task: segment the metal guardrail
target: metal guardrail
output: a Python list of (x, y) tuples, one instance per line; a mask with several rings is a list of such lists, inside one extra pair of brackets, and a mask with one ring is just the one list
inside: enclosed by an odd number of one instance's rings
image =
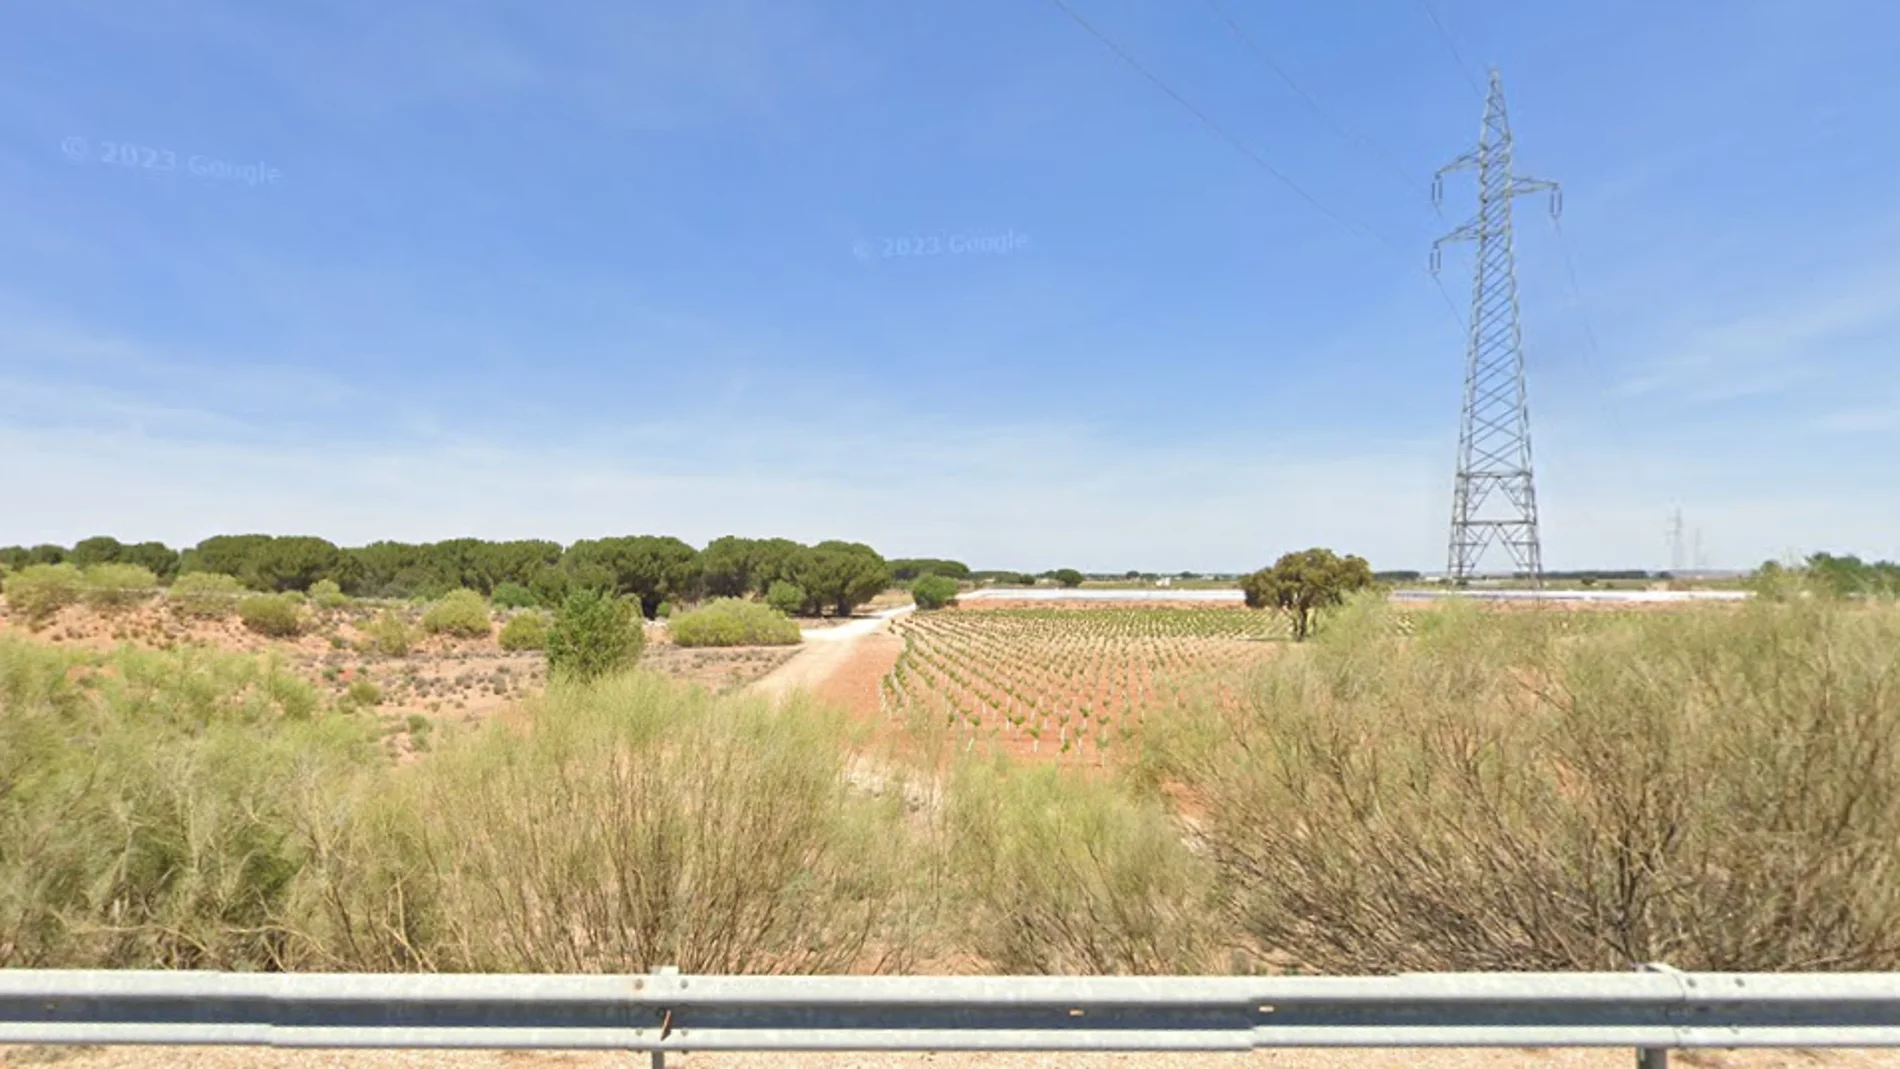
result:
[(646, 1050), (658, 1065), (665, 1051), (1234, 1051), (1265, 1047), (1630, 1047), (1646, 1067), (1661, 1066), (1667, 1049), (1761, 1047), (1900, 1047), (1900, 974), (1688, 974), (1655, 966), (1637, 973), (1458, 973), (1355, 977), (1173, 978), (695, 976), (664, 969), (649, 975), (276, 974), (152, 971), (0, 970), (0, 1044), (110, 1044), (233, 1045), (316, 1048), (497, 1048)]

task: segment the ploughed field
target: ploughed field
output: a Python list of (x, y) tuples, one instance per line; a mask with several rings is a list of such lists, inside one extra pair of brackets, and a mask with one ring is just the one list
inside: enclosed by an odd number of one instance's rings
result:
[(982, 746), (1021, 755), (1100, 764), (1132, 742), (1144, 718), (1186, 700), (1236, 701), (1248, 667), (1278, 650), (1289, 634), (1284, 620), (1274, 614), (1234, 607), (1094, 606), (1090, 607), (963, 609), (905, 616), (894, 627), (906, 646), (880, 688), (884, 714), (920, 729), (946, 733), (968, 751)]

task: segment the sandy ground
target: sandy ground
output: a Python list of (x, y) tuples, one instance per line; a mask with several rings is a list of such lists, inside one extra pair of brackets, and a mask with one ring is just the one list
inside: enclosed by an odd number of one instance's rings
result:
[[(505, 613), (495, 613), (489, 636), (474, 638), (417, 635), (414, 647), (404, 655), (384, 655), (364, 645), (365, 630), (381, 607), (358, 602), (337, 611), (310, 610), (310, 630), (298, 638), (269, 638), (250, 632), (236, 618), (188, 619), (169, 611), (162, 600), (155, 599), (112, 612), (81, 605), (67, 606), (37, 629), (0, 609), (0, 633), (61, 647), (106, 651), (123, 644), (150, 650), (192, 645), (250, 654), (270, 652), (334, 700), (343, 697), (358, 680), (374, 684), (380, 696), (374, 711), (383, 723), (385, 744), (393, 757), (408, 761), (418, 750), (426, 721), (469, 724), (492, 716), (545, 688), (546, 667), (543, 653), (502, 651), (496, 641)], [(739, 689), (783, 666), (799, 650), (786, 647), (681, 648), (672, 644), (663, 626), (650, 625), (642, 665), (675, 679), (717, 691)]]
[(891, 620), (912, 610), (910, 606), (902, 606), (828, 627), (803, 629), (803, 641), (796, 655), (779, 667), (751, 684), (749, 691), (779, 700), (796, 691), (803, 690), (817, 694), (825, 683), (850, 662), (861, 641), (867, 637), (887, 631)]
[[(668, 1053), (665, 1065), (690, 1069), (1013, 1069), (1235, 1069), (1352, 1067), (1356, 1069), (1507, 1069), (1531, 1065), (1544, 1069), (1631, 1069), (1635, 1054), (1621, 1049), (1550, 1050), (1504, 1049), (1335, 1050), (1291, 1049), (1249, 1052), (1130, 1054), (1080, 1053), (1040, 1054), (966, 1053), (906, 1054), (846, 1053)], [(0, 1066), (57, 1064), (72, 1069), (238, 1069), (555, 1069), (623, 1069), (650, 1064), (648, 1055), (630, 1052), (294, 1051), (258, 1048), (121, 1047), (68, 1049), (15, 1048), (0, 1056)], [(1900, 1051), (1711, 1051), (1675, 1053), (1671, 1060), (1694, 1069), (1895, 1069), (1900, 1066)]]

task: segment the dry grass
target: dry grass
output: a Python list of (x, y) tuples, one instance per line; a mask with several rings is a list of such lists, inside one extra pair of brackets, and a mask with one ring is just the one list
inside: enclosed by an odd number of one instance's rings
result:
[(0, 638), (0, 967), (161, 967), (330, 970), (641, 971), (667, 963), (695, 972), (897, 971), (951, 962), (968, 971), (1136, 973), (1253, 969), (1228, 951), (1318, 970), (1621, 968), (1645, 960), (1728, 970), (1900, 968), (1900, 609), (1803, 602), (1609, 618), (1449, 609), (1425, 615), (1415, 637), (1399, 637), (1379, 606), (1359, 604), (1334, 617), (1318, 641), (1258, 667), (1244, 698), (1153, 717), (1141, 774), (1125, 781), (967, 757), (941, 724), (920, 723), (906, 745), (928, 790), (860, 790), (863, 737), (829, 709), (710, 693), (638, 672), (552, 691), (476, 726), (439, 723), (424, 757), (396, 766), (382, 754), (376, 718), (338, 706), (271, 660), (199, 650), (92, 652)]
[(1813, 603), (1632, 616), (1581, 627), (1569, 616), (1455, 611), (1437, 615), (1415, 640), (1390, 637), (1379, 606), (1359, 605), (1316, 647), (1263, 665), (1242, 712), (1191, 715), (1149, 756), (1149, 778), (1182, 782), (1208, 812), (1207, 840), (1237, 929), (1313, 968), (1334, 971), (1413, 969), (1620, 969), (1658, 959), (1686, 968), (1753, 970), (1896, 969), (1900, 956), (1900, 610)]

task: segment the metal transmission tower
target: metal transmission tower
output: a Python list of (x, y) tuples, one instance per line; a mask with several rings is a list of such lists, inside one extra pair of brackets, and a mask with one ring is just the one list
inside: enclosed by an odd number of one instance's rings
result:
[(1512, 140), (1499, 73), (1493, 68), (1478, 146), (1434, 174), (1434, 203), (1442, 198), (1442, 176), (1460, 170), (1476, 170), (1479, 204), (1478, 215), (1432, 245), (1432, 270), (1437, 272), (1444, 243), (1473, 240), (1476, 249), (1462, 416), (1452, 515), (1448, 572), (1454, 581), (1469, 579), (1486, 548), (1495, 540), (1504, 544), (1518, 573), (1526, 573), (1541, 585), (1542, 570), (1538, 515), (1533, 483), (1529, 423), (1513, 247), (1511, 201), (1521, 194), (1548, 191), (1553, 218), (1561, 212), (1561, 195), (1557, 183), (1517, 176), (1512, 171)]

